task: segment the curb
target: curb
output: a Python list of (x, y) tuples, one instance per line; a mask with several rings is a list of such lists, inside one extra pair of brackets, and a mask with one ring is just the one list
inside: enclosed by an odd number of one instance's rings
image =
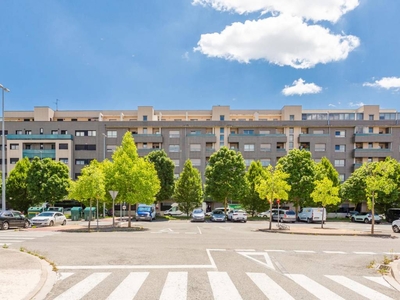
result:
[(25, 299), (28, 300), (33, 300), (37, 299), (38, 300), (45, 299), (47, 294), (51, 291), (57, 279), (57, 276), (55, 271), (54, 273), (52, 266), (46, 261), (28, 253), (24, 252), (20, 252), (33, 258), (40, 261), (41, 267), (41, 275), (39, 283), (36, 286), (26, 297)]
[(326, 232), (327, 233), (321, 232), (306, 232), (300, 231), (302, 232), (296, 231), (281, 230), (271, 229), (272, 230), (266, 229), (257, 229), (256, 231), (271, 233), (291, 234), (302, 235), (312, 235), (333, 236), (364, 236), (368, 237), (389, 238), (398, 238), (395, 236), (390, 235), (392, 234), (380, 234), (360, 233), (361, 232), (348, 233), (344, 232), (340, 233), (336, 233)]
[(395, 260), (389, 264), (391, 268), (390, 275), (384, 276), (386, 281), (394, 288), (398, 291), (400, 292), (400, 271), (399, 266), (400, 260)]

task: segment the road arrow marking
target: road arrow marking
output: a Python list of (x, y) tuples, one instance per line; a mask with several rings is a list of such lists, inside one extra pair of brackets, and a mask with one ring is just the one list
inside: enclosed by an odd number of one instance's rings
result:
[[(237, 252), (237, 253), (254, 261), (270, 269), (275, 271), (276, 270), (268, 253), (262, 252)], [(263, 256), (265, 260), (265, 262), (262, 261), (251, 256)]]

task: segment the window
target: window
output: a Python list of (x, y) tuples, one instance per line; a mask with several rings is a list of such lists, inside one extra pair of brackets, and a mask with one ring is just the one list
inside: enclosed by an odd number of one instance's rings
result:
[(294, 115), (290, 115), (289, 118), (290, 121), (294, 121)]
[(339, 174), (339, 180), (340, 182), (344, 182), (345, 180), (345, 174)]
[(26, 150), (30, 150), (31, 149), (31, 145), (29, 144), (25, 144), (25, 148)]
[(323, 130), (315, 130), (314, 129), (313, 134), (323, 134)]
[(368, 127), (368, 133), (373, 133), (373, 127)]
[(346, 150), (346, 145), (335, 145), (335, 152), (345, 152)]
[(89, 130), (88, 132), (88, 136), (96, 136), (96, 131), (94, 130)]
[(117, 136), (117, 131), (112, 131), (108, 130), (107, 133), (107, 138), (116, 138)]
[(261, 164), (264, 168), (265, 167), (269, 166), (271, 162), (270, 159), (261, 159)]
[(59, 149), (62, 150), (64, 149), (65, 150), (69, 149), (68, 148), (68, 144), (64, 143), (60, 143), (59, 145)]
[(111, 152), (112, 153), (116, 151), (117, 146), (115, 145), (107, 145), (106, 150), (107, 152)]
[(368, 149), (373, 149), (373, 143), (368, 143)]
[(180, 174), (179, 173), (175, 173), (174, 175), (174, 179), (177, 179), (175, 180), (179, 179)]
[(318, 152), (322, 152), (326, 151), (326, 144), (322, 144), (318, 143), (319, 144), (315, 144), (315, 151)]
[(261, 144), (260, 147), (260, 151), (271, 151), (271, 144), (269, 143), (265, 144)]
[(19, 144), (10, 144), (10, 150), (19, 150)]
[(372, 113), (370, 116), (369, 114), (369, 119), (370, 121), (374, 120), (374, 116)]
[(74, 175), (76, 180), (77, 179), (80, 177), (81, 173), (75, 173)]
[(143, 144), (142, 148), (145, 149), (149, 148), (148, 147), (148, 144), (147, 143), (143, 143)]
[(201, 166), (201, 159), (190, 159), (192, 163), (193, 166)]
[(254, 130), (244, 130), (243, 133), (246, 134), (250, 135), (254, 134)]
[(76, 131), (75, 134), (75, 136), (85, 136), (85, 132), (83, 131)]
[(222, 133), (224, 133), (224, 128), (222, 126), (220, 129), (220, 133), (224, 134)]
[(19, 158), (10, 158), (10, 164), (16, 164), (18, 162)]
[(143, 134), (147, 134), (148, 133), (148, 129), (147, 128), (143, 128)]
[(175, 166), (175, 167), (179, 167), (180, 161), (179, 159), (175, 160), (172, 160)]
[(75, 131), (75, 136), (96, 136), (96, 131), (92, 130), (78, 130), (80, 131)]
[(25, 130), (25, 134), (27, 135), (31, 135), (32, 133), (32, 131), (30, 130)]
[(44, 148), (44, 144), (42, 142), (40, 145), (40, 150), (43, 150)]
[(254, 144), (245, 144), (244, 147), (244, 151), (254, 151)]
[(61, 134), (64, 135), (68, 134), (68, 131), (66, 130), (61, 130)]
[(260, 134), (270, 134), (270, 130), (260, 130)]
[(68, 164), (68, 158), (60, 158), (59, 161), (65, 164)]
[(80, 144), (76, 145), (75, 144), (75, 149), (76, 151), (87, 150), (92, 151), (96, 151), (96, 146), (95, 144), (91, 145), (86, 144), (82, 145), (78, 145)]
[(169, 131), (169, 137), (172, 138), (179, 138), (180, 136), (180, 131)]
[(190, 144), (190, 151), (201, 151), (201, 144)]
[(294, 128), (292, 127), (289, 128), (289, 133), (292, 134), (294, 134)]
[(147, 115), (143, 115), (143, 121), (147, 121), (148, 120), (148, 116)]
[(76, 118), (72, 118), (71, 121), (77, 121), (77, 119)]
[(334, 160), (334, 166), (337, 167), (344, 167), (345, 165), (345, 160)]
[(40, 135), (43, 135), (44, 131), (43, 128), (40, 128)]
[(254, 160), (252, 159), (244, 159), (246, 167), (249, 167)]
[(225, 117), (224, 115), (220, 115), (220, 121), (224, 121)]
[(86, 165), (90, 164), (90, 163), (92, 159), (76, 159), (75, 162), (76, 165)]
[(179, 152), (180, 150), (180, 146), (178, 145), (169, 145), (169, 152)]
[(51, 134), (54, 135), (58, 134), (58, 130), (51, 130)]
[(22, 130), (16, 130), (16, 134), (18, 135), (22, 135)]
[(345, 131), (335, 131), (335, 137), (345, 137)]

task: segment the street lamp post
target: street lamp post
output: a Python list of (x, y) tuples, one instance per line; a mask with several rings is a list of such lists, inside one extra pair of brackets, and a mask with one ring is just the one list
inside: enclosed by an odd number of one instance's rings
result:
[[(103, 133), (102, 132), (103, 138), (103, 161), (105, 160), (106, 156), (106, 141), (107, 135)], [(105, 218), (105, 202), (103, 202), (103, 218)], [(114, 207), (113, 208), (114, 210)]]
[(5, 134), (4, 115), (4, 96), (5, 92), (10, 92), (10, 90), (5, 87), (1, 84), (0, 83), (0, 87), (2, 90), (2, 209), (5, 210), (6, 208), (5, 196), (6, 194), (5, 175)]

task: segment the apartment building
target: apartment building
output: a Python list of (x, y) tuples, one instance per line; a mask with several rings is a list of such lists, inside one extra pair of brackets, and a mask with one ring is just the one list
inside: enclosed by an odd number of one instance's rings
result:
[(135, 110), (55, 111), (48, 107), (34, 107), (33, 111), (5, 111), (6, 156), (7, 174), (11, 171), (19, 159), (26, 157), (52, 158), (68, 165), (71, 178), (77, 178), (85, 165), (89, 164), (92, 159), (102, 160), (106, 158), (110, 159), (114, 151), (121, 143), (122, 138), (126, 131), (130, 131), (136, 143), (139, 155), (144, 156), (153, 150), (164, 149), (174, 163), (176, 177), (181, 172), (185, 161), (190, 159), (203, 175), (210, 156), (222, 146), (241, 152), (248, 167), (253, 160), (260, 160), (263, 166), (275, 165), (279, 158), (287, 154), (289, 150), (296, 148), (310, 150), (313, 158), (317, 162), (324, 156), (330, 160), (339, 173), (342, 181), (348, 178), (353, 171), (363, 163), (382, 160), (389, 156), (398, 160), (400, 155), (400, 127), (398, 123), (399, 113), (391, 109), (381, 109), (376, 105), (366, 105), (356, 109), (342, 110), (303, 110), (301, 106), (285, 106), (280, 110), (249, 109), (245, 110), (234, 110), (227, 106), (213, 106), (211, 110), (156, 110), (150, 106), (140, 106)]

